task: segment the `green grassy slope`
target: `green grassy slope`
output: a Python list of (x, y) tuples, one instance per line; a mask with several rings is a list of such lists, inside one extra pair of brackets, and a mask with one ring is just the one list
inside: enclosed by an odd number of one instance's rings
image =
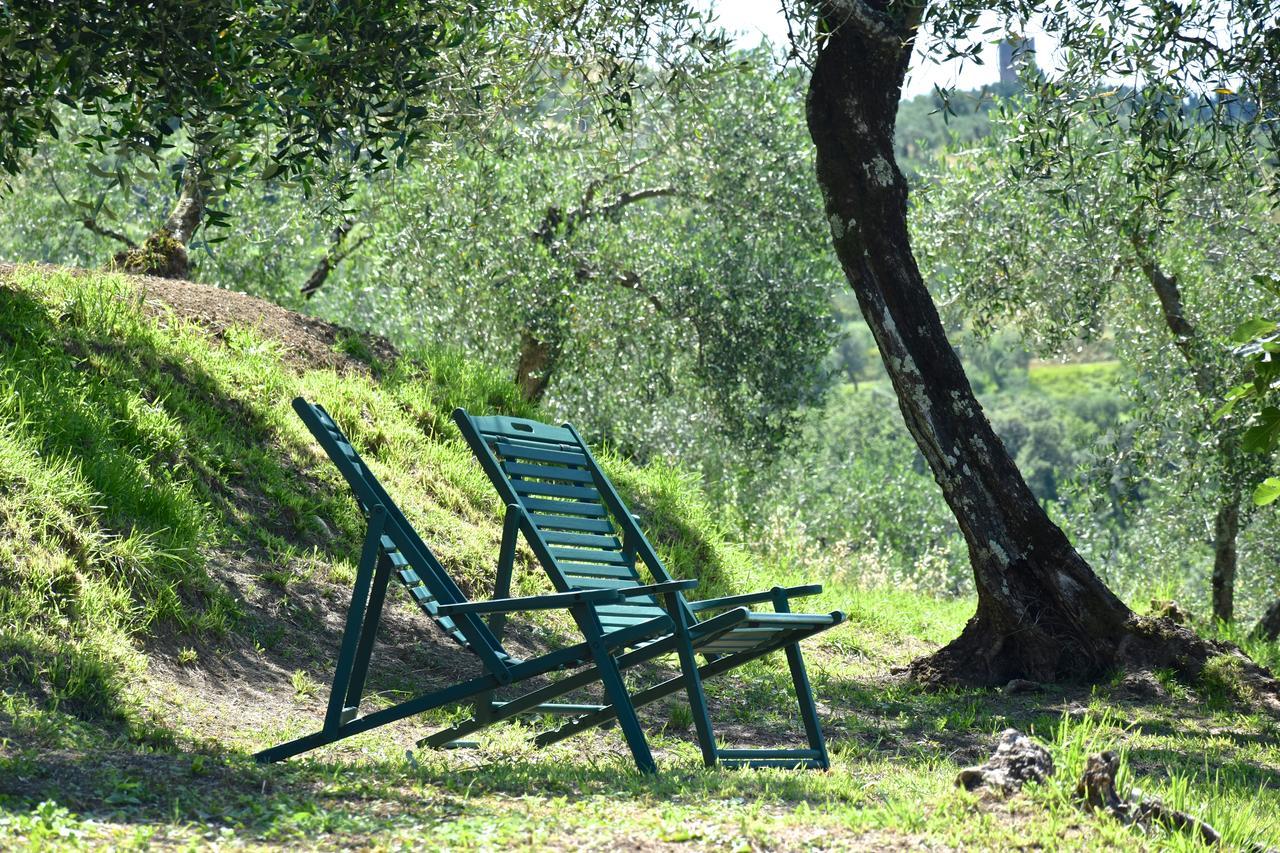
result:
[[(1096, 690), (1065, 687), (1019, 697), (964, 691), (928, 694), (889, 675), (889, 670), (955, 635), (973, 604), (863, 585), (884, 573), (802, 544), (778, 545), (765, 556), (730, 542), (694, 480), (665, 464), (642, 468), (607, 455), (604, 460), (677, 576), (702, 578), (704, 595), (820, 579), (829, 589), (807, 607), (848, 611), (849, 622), (806, 646), (835, 765), (831, 773), (703, 771), (680, 702), (655, 705), (643, 716), (664, 773), (656, 779), (635, 775), (616, 731), (594, 732), (538, 753), (527, 746), (529, 727), (515, 724), (486, 733), (477, 752), (405, 753), (418, 736), (450, 719), (449, 711), (392, 726), (282, 765), (258, 767), (251, 752), (317, 726), (362, 526), (355, 505), (288, 405), (297, 393), (320, 402), (333, 414), (448, 568), (473, 595), (486, 596), (499, 539), (499, 501), (447, 418), (453, 407), (531, 415), (508, 382), (444, 352), (379, 361), (369, 341), (341, 334), (328, 367), (298, 341), (255, 324), (256, 303), (227, 293), (245, 320), (210, 326), (193, 312), (166, 308), (143, 281), (26, 267), (0, 276), (0, 848), (176, 845), (414, 848), (444, 840), (458, 848), (686, 845), (694, 849), (903, 846), (1186, 846), (1178, 838), (1140, 838), (1121, 826), (1081, 815), (1068, 798), (1086, 749), (1123, 745), (1131, 773), (1144, 785), (1221, 823), (1232, 841), (1280, 842), (1280, 798), (1270, 780), (1280, 769), (1276, 722), (1233, 709), (1230, 677), (1199, 698), (1170, 683), (1176, 702), (1136, 700), (1117, 685)], [(765, 659), (709, 686), (721, 737), (737, 745), (782, 745), (798, 737), (783, 664)], [(388, 613), (370, 682), (376, 707), (454, 677), (466, 667), (401, 600)], [(1051, 739), (1061, 770), (1057, 780), (1009, 802), (974, 796), (952, 787), (956, 767), (985, 758), (996, 732), (1012, 724)], [(513, 645), (535, 649), (564, 641), (567, 626), (552, 619), (512, 626)], [(527, 559), (516, 581), (524, 593), (543, 586)]]
[[(165, 636), (178, 644), (245, 630), (243, 604), (218, 578), (219, 554), (250, 555), (260, 582), (285, 589), (314, 579), (349, 582), (363, 527), (347, 490), (288, 405), (295, 394), (324, 403), (463, 586), (478, 595), (492, 582), (499, 502), (448, 418), (456, 405), (481, 413), (532, 414), (509, 383), (443, 352), (347, 370), (299, 370), (279, 343), (246, 326), (232, 327), (214, 341), (190, 318), (144, 308), (143, 292), (124, 278), (24, 270), (0, 286), (0, 565), (0, 657), (5, 677), (39, 686), (50, 701), (98, 715), (119, 715), (128, 709), (119, 686), (141, 665), (138, 638)], [(652, 526), (674, 569), (700, 573), (715, 591), (748, 565), (745, 553), (727, 545), (690, 482), (666, 466), (640, 469), (618, 459), (606, 462)]]

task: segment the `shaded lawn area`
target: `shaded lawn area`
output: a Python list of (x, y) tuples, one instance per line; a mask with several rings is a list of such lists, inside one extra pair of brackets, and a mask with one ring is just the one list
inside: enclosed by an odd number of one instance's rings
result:
[[(528, 747), (531, 726), (501, 725), (481, 737), (478, 750), (407, 753), (416, 738), (448, 716), (393, 726), (284, 764), (259, 767), (248, 754), (284, 734), (316, 726), (318, 698), (301, 698), (279, 731), (243, 731), (234, 719), (202, 723), (198, 742), (181, 730), (116, 736), (9, 694), (0, 719), (0, 841), (4, 846), (194, 844), (274, 846), (410, 848), (432, 843), (457, 848), (592, 848), (686, 846), (694, 849), (889, 848), (901, 846), (1066, 848), (1195, 846), (1181, 837), (1146, 836), (1078, 810), (1069, 797), (1087, 753), (1113, 747), (1124, 750), (1131, 782), (1207, 819), (1235, 842), (1280, 843), (1280, 733), (1274, 720), (1203, 701), (1172, 684), (1174, 701), (1132, 702), (1120, 687), (1051, 689), (1021, 696), (975, 691), (927, 692), (883, 674), (962, 621), (966, 603), (910, 598), (902, 593), (835, 589), (820, 604), (843, 599), (853, 615), (850, 624), (809, 645), (811, 668), (835, 765), (830, 773), (701, 769), (691, 733), (671, 706), (655, 708), (645, 719), (662, 770), (655, 778), (637, 774), (616, 730), (589, 733), (540, 752)], [(769, 658), (713, 683), (710, 691), (718, 729), (739, 745), (773, 744), (799, 733), (782, 661)], [(999, 731), (1012, 725), (1050, 742), (1059, 770), (1056, 780), (1008, 800), (963, 792), (952, 785), (957, 768), (986, 758)]]

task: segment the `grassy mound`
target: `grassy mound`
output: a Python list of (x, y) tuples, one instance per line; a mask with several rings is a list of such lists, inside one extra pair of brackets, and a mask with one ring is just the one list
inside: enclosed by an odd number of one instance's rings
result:
[[(288, 406), (295, 394), (324, 403), (464, 588), (481, 597), (491, 584), (498, 539), (499, 501), (448, 417), (457, 405), (479, 413), (535, 415), (507, 382), (448, 353), (418, 354), (383, 363), (357, 335), (339, 340), (341, 365), (312, 369), (298, 363), (267, 326), (224, 324), (213, 338), (201, 323), (148, 296), (146, 285), (120, 276), (30, 269), (16, 270), (0, 286), (0, 674), (6, 685), (23, 685), (45, 702), (85, 717), (129, 717), (130, 702), (123, 687), (143, 674), (149, 649), (179, 652), (260, 629), (243, 584), (288, 593), (297, 587), (349, 585), (364, 526), (345, 485)], [(616, 458), (605, 462), (650, 525), (674, 570), (700, 576), (718, 593), (749, 565), (745, 554), (726, 543), (693, 482), (668, 466), (639, 468)], [(539, 574), (526, 559), (520, 583), (538, 589)], [(256, 636), (259, 645), (270, 647), (271, 636)]]
[[(923, 692), (888, 673), (955, 634), (972, 610), (972, 601), (871, 586), (887, 570), (776, 531), (763, 551), (731, 543), (695, 481), (667, 464), (643, 467), (606, 455), (603, 459), (677, 576), (701, 578), (703, 595), (820, 579), (828, 590), (806, 607), (847, 611), (849, 622), (805, 645), (834, 764), (831, 773), (703, 771), (681, 701), (654, 704), (642, 716), (663, 773), (638, 777), (616, 731), (592, 732), (540, 752), (528, 747), (529, 723), (486, 731), (478, 751), (405, 753), (418, 736), (452, 719), (447, 710), (378, 730), (282, 765), (256, 766), (252, 751), (314, 729), (320, 718), (363, 525), (345, 487), (288, 406), (299, 393), (328, 407), (449, 570), (473, 595), (488, 595), (499, 538), (499, 502), (447, 417), (452, 408), (535, 416), (505, 380), (448, 353), (397, 354), (390, 346), (222, 290), (115, 276), (22, 267), (0, 271), (0, 848), (192, 846), (418, 848), (445, 842), (463, 849), (685, 845), (697, 849), (1186, 846), (1177, 836), (1146, 836), (1079, 812), (1070, 795), (1086, 753), (1122, 748), (1127, 774), (1146, 789), (1215, 823), (1231, 844), (1280, 842), (1280, 731), (1273, 720), (1239, 712), (1230, 670), (1215, 671), (1215, 689), (1195, 696), (1157, 672), (1165, 698), (1139, 697), (1124, 685), (1048, 687), (1039, 693)], [(766, 658), (707, 685), (718, 734), (736, 746), (781, 746), (797, 742), (799, 725), (784, 664)], [(472, 664), (438, 637), (399, 596), (384, 620), (370, 683), (374, 707), (455, 678)], [(1034, 731), (1050, 742), (1060, 775), (1010, 801), (968, 794), (951, 783), (958, 767), (983, 760), (1006, 725)], [(515, 651), (563, 643), (567, 626), (550, 618), (509, 628)], [(526, 554), (516, 578), (520, 593), (546, 588)]]

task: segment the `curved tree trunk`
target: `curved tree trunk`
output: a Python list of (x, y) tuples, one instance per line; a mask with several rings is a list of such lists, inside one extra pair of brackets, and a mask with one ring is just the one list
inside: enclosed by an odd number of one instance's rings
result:
[[(1198, 392), (1206, 402), (1215, 400), (1221, 383), (1211, 372), (1206, 343), (1196, 327), (1186, 315), (1177, 276), (1166, 273), (1156, 258), (1148, 238), (1136, 230), (1130, 232), (1130, 238), (1140, 267), (1156, 294), (1165, 324), (1173, 338), (1173, 342), (1187, 364)], [(1214, 561), (1211, 579), (1212, 612), (1215, 619), (1225, 622), (1232, 621), (1234, 613), (1234, 586), (1238, 563), (1237, 543), (1240, 518), (1240, 495), (1238, 489), (1224, 483), (1222, 499), (1215, 516), (1214, 529)], [(1224, 480), (1229, 480), (1239, 449), (1238, 440), (1233, 436), (1220, 436), (1217, 450)]]
[(188, 156), (184, 167), (178, 199), (162, 227), (151, 235), (139, 246), (132, 247), (116, 255), (113, 260), (113, 266), (130, 273), (171, 278), (188, 278), (190, 271), (188, 246), (204, 217), (207, 199), (207, 179), (200, 153), (196, 152)]
[(1170, 665), (1192, 674), (1219, 648), (1170, 623), (1137, 618), (1102, 582), (1043, 511), (981, 410), (917, 267), (907, 236), (907, 185), (894, 160), (894, 124), (902, 84), (908, 65), (920, 7), (877, 0), (830, 0), (819, 5), (827, 32), (816, 58), (808, 94), (807, 117), (835, 250), (879, 347), (907, 425), (944, 494), (968, 545), (978, 596), (977, 611), (956, 641), (913, 665), (913, 675), (923, 680), (997, 684), (1019, 676), (1040, 680), (1093, 676), (1118, 665)]

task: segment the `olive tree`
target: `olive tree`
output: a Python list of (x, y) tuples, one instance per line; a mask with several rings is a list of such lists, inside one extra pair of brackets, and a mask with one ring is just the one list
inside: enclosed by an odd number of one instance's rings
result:
[[(1170, 666), (1192, 674), (1215, 650), (1183, 628), (1139, 618), (1110, 591), (1039, 504), (984, 415), (945, 332), (914, 255), (908, 225), (908, 185), (895, 164), (894, 123), (902, 86), (922, 25), (952, 52), (964, 53), (982, 11), (995, 11), (1015, 28), (1037, 13), (1061, 41), (1068, 64), (1061, 74), (1045, 82), (1059, 94), (1039, 125), (1047, 138), (1080, 115), (1105, 125), (1105, 113), (1083, 111), (1101, 78), (1125, 75), (1161, 79), (1198, 95), (1237, 75), (1248, 85), (1274, 69), (1280, 45), (1275, 38), (1276, 8), (1261, 3), (1231, 4), (1222, 23), (1216, 11), (1195, 5), (1101, 2), (991, 2), (905, 3), (876, 0), (828, 0), (814, 3), (808, 117), (834, 248), (882, 354), (905, 420), (957, 520), (968, 547), (978, 598), (976, 613), (956, 640), (913, 666), (917, 676), (995, 683), (1015, 677), (1043, 679), (1093, 675), (1121, 665)], [(1158, 110), (1134, 110), (1128, 119), (1170, 140), (1169, 157), (1152, 159), (1153, 168), (1178, 167), (1177, 123)], [(1228, 32), (1220, 43), (1201, 34), (1219, 32), (1223, 22)]]
[(353, 191), (353, 178), (403, 165), (421, 142), (485, 116), (519, 87), (540, 57), (572, 54), (606, 114), (627, 101), (637, 64), (694, 66), (697, 51), (714, 50), (718, 42), (702, 38), (699, 19), (679, 0), (644, 3), (642, 9), (590, 6), (569, 0), (499, 3), (453, 0), (314, 3), (297, 0), (213, 0), (197, 3), (166, 0), (144, 4), (123, 4), (97, 0), (7, 3), (0, 16), (0, 171), (16, 175), (41, 144), (67, 130), (79, 130), (78, 143), (106, 167), (93, 163), (123, 190), (167, 159), (178, 161), (174, 201), (163, 223), (140, 245), (96, 220), (94, 206), (79, 198), (87, 227), (132, 245), (117, 260), (126, 268), (175, 276), (187, 274), (187, 247), (202, 224), (226, 224), (226, 215), (209, 207), (214, 197), (253, 179), (293, 181), (307, 191), (328, 182), (333, 203), (340, 207)]
[(824, 357), (833, 341), (829, 299), (839, 274), (826, 249), (796, 82), (760, 52), (728, 56), (672, 99), (655, 83), (635, 96), (625, 127), (610, 127), (578, 112), (572, 90), (550, 94), (466, 146), (379, 180), (353, 197), (368, 241), (314, 297), (312, 309), (347, 317), (377, 318), (394, 338), (447, 344), (507, 369), (525, 395), (636, 452), (677, 451), (706, 459), (705, 446), (723, 439), (732, 447), (773, 447), (791, 431), (798, 408), (817, 399), (825, 385)]
[(1172, 489), (1208, 510), (1213, 549), (1212, 610), (1218, 620), (1232, 620), (1244, 490), (1252, 478), (1250, 460), (1240, 451), (1240, 437), (1212, 425), (1224, 388), (1236, 382), (1240, 369), (1229, 353), (1228, 339), (1239, 311), (1262, 295), (1251, 279), (1280, 234), (1261, 184), (1267, 170), (1254, 151), (1249, 161), (1214, 149), (1210, 128), (1190, 124), (1187, 133), (1206, 137), (1202, 168), (1175, 173), (1157, 187), (1164, 200), (1158, 208), (1143, 202), (1133, 183), (1147, 152), (1138, 137), (1116, 146), (1085, 123), (1069, 129), (1068, 144), (1080, 162), (1063, 171), (1028, 162), (1017, 144), (1033, 107), (1025, 99), (1010, 102), (986, 141), (950, 151), (926, 188), (912, 228), (926, 275), (945, 301), (972, 316), (981, 327), (1014, 323), (1047, 355), (1059, 355), (1077, 342), (1110, 333), (1131, 371), (1144, 378), (1133, 391), (1141, 403), (1139, 421), (1152, 435), (1143, 467), (1149, 478), (1160, 479), (1171, 464), (1178, 472)]

